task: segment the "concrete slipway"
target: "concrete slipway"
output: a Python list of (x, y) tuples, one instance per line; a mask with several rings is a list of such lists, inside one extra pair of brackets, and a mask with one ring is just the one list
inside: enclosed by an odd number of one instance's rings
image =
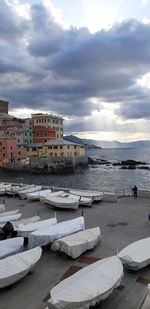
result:
[[(116, 254), (117, 250), (120, 250), (129, 244), (137, 240), (150, 236), (150, 224), (146, 216), (150, 211), (150, 198), (140, 198), (126, 197), (118, 199), (118, 203), (110, 203), (104, 202), (93, 204), (93, 208), (81, 207), (77, 210), (57, 210), (57, 216), (58, 222), (74, 218), (81, 215), (83, 209), (87, 229), (99, 225), (102, 233), (102, 241), (94, 250), (87, 252), (80, 258), (74, 260), (61, 253), (52, 252), (49, 246), (43, 250), (42, 258), (36, 266), (33, 272), (29, 274), (22, 280), (7, 289), (0, 290), (0, 309), (40, 309), (46, 307), (46, 297), (51, 289), (69, 269), (79, 269), (76, 267), (84, 267), (97, 258), (102, 258)], [(115, 290), (113, 294), (94, 308), (123, 309), (138, 309), (146, 289), (146, 285), (150, 280), (150, 266), (139, 271), (133, 272), (125, 270), (125, 274), (120, 287)], [(23, 201), (18, 198), (6, 197), (6, 209), (11, 210), (19, 208), (23, 218), (38, 215), (43, 219), (54, 216), (55, 210), (38, 202), (31, 202)], [(0, 201), (4, 199), (4, 197), (0, 197)], [(88, 260), (86, 257), (90, 257)]]

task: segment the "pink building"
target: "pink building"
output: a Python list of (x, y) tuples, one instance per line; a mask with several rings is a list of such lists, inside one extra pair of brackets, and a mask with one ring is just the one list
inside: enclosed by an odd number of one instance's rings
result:
[(12, 163), (16, 163), (17, 161), (16, 141), (16, 138), (11, 136), (2, 136), (4, 137), (0, 137), (0, 167), (5, 167), (9, 164)]

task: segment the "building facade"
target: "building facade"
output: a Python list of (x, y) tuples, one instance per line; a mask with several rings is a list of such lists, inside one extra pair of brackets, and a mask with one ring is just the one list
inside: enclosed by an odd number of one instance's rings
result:
[(8, 108), (9, 102), (4, 100), (0, 100), (0, 113), (4, 113), (8, 114)]
[(50, 140), (56, 138), (56, 133), (55, 129), (49, 128), (51, 127), (41, 126), (33, 126), (33, 143), (45, 143)]
[(56, 131), (56, 137), (54, 138), (58, 139), (63, 138), (63, 118), (62, 118), (58, 116), (46, 114), (37, 113), (39, 114), (32, 114), (31, 116), (32, 124), (34, 127), (37, 126), (41, 126), (48, 127)]

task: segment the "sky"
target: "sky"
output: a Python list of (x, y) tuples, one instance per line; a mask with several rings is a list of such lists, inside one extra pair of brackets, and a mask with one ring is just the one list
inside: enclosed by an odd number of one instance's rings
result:
[(78, 0), (74, 1), (64, 0), (0, 0), (0, 98), (10, 100), (10, 114), (23, 118), (30, 117), (32, 113), (40, 112), (61, 115), (64, 119), (64, 131), (66, 135), (72, 134), (82, 138), (90, 138), (98, 140), (116, 140), (125, 142), (150, 139), (150, 4), (149, 0)]

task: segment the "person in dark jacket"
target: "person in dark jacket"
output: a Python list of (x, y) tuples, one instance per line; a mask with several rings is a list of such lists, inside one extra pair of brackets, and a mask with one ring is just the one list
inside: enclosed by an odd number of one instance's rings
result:
[(136, 185), (132, 188), (132, 190), (134, 198), (137, 198), (137, 193), (138, 189)]

